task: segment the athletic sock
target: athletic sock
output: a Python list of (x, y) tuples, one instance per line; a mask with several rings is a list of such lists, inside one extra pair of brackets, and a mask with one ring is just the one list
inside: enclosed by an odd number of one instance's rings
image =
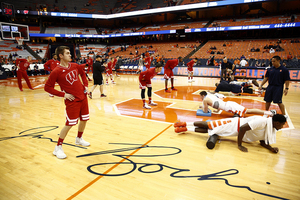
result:
[(272, 115), (272, 112), (270, 111), (264, 111), (264, 115), (268, 115), (268, 116)]
[(59, 138), (58, 141), (57, 146), (62, 145), (64, 140), (64, 139)]
[(77, 137), (80, 138), (82, 137), (83, 133), (84, 132), (79, 132), (78, 130), (78, 134)]
[(186, 122), (186, 125), (189, 126), (194, 126), (194, 122)]
[(151, 103), (152, 99), (153, 98), (149, 97), (149, 103)]
[(146, 103), (145, 99), (141, 100), (143, 101), (143, 105), (147, 104)]
[(193, 132), (195, 132), (195, 127), (187, 127), (187, 130)]

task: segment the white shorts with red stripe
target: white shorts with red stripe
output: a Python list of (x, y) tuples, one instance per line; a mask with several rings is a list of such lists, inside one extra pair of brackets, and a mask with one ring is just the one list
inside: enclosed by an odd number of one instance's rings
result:
[(247, 109), (243, 106), (235, 102), (231, 101), (227, 101), (227, 103), (226, 101), (223, 109), (220, 105), (220, 109), (225, 111), (228, 112), (235, 114), (237, 114), (241, 117), (243, 117)]
[(208, 128), (209, 126), (208, 133), (210, 136), (216, 134), (220, 136), (237, 136), (238, 134), (239, 129), (240, 125), (240, 118), (236, 117), (237, 118), (230, 118), (218, 120), (208, 122)]

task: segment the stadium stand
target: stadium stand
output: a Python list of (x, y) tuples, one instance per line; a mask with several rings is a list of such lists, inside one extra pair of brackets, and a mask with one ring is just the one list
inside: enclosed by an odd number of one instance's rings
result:
[(15, 41), (11, 41), (5, 40), (7, 41), (0, 41), (0, 56), (4, 56), (8, 58), (10, 54), (15, 54), (19, 55), (16, 57), (22, 56), (20, 57), (24, 58), (28, 56), (32, 56), (31, 55), (28, 51), (19, 49), (20, 48), (16, 48), (17, 44)]
[(70, 27), (47, 27), (45, 33), (54, 34), (88, 34), (86, 35), (90, 34), (93, 35), (98, 34), (95, 28), (86, 28)]

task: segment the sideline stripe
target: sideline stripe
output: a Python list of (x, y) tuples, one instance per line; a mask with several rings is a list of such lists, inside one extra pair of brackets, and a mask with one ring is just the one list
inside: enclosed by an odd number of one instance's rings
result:
[[(69, 200), (70, 200), (76, 197), (77, 196), (89, 187), (96, 182), (101, 178), (104, 176), (100, 175), (99, 176), (86, 185), (75, 193), (68, 198), (66, 199)], [(127, 156), (125, 160), (125, 158), (123, 159), (118, 163), (113, 166), (103, 173), (103, 174), (107, 174), (108, 173), (118, 166), (119, 164), (123, 162), (128, 158), (133, 155), (141, 149), (142, 148), (139, 148), (137, 149)], [(168, 129), (173, 125), (171, 123), (169, 126), (152, 138), (140, 147), (143, 147), (150, 143), (152, 141)]]

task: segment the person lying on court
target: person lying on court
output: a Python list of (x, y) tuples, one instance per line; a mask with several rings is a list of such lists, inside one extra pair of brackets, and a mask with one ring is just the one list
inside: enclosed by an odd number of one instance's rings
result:
[(250, 80), (246, 82), (231, 81), (231, 82), (223, 80), (218, 83), (215, 84), (216, 87), (215, 92), (219, 92), (221, 91), (225, 92), (240, 93), (248, 93), (252, 94), (253, 93), (252, 84), (258, 87), (259, 87), (259, 85), (256, 80)]
[(248, 142), (260, 141), (260, 145), (268, 149), (274, 153), (278, 153), (278, 147), (271, 147), (270, 144), (276, 143), (276, 132), (282, 128), (286, 122), (286, 118), (282, 114), (277, 114), (272, 117), (254, 116), (249, 117), (245, 118), (240, 118), (236, 117), (234, 118), (229, 118), (206, 122), (208, 121), (184, 122), (178, 122), (174, 123), (175, 131), (177, 133), (183, 133), (187, 131), (202, 133), (208, 133), (210, 137), (217, 136), (237, 136), (238, 149), (244, 152), (248, 152), (246, 147), (242, 146), (242, 142)]
[(231, 101), (224, 102), (221, 98), (223, 97), (224, 99), (224, 95), (218, 94), (219, 93), (213, 94), (209, 93), (205, 91), (201, 91), (200, 94), (200, 98), (203, 102), (203, 106), (200, 105), (199, 108), (203, 110), (203, 113), (208, 113), (209, 111), (208, 106), (210, 106), (216, 109), (217, 109), (217, 113), (220, 110), (224, 110), (224, 111), (232, 113), (239, 116), (240, 117), (244, 117), (245, 114), (257, 114), (261, 115), (272, 116), (276, 114), (276, 110), (266, 111), (265, 111), (258, 109), (248, 109), (241, 105), (235, 102)]

